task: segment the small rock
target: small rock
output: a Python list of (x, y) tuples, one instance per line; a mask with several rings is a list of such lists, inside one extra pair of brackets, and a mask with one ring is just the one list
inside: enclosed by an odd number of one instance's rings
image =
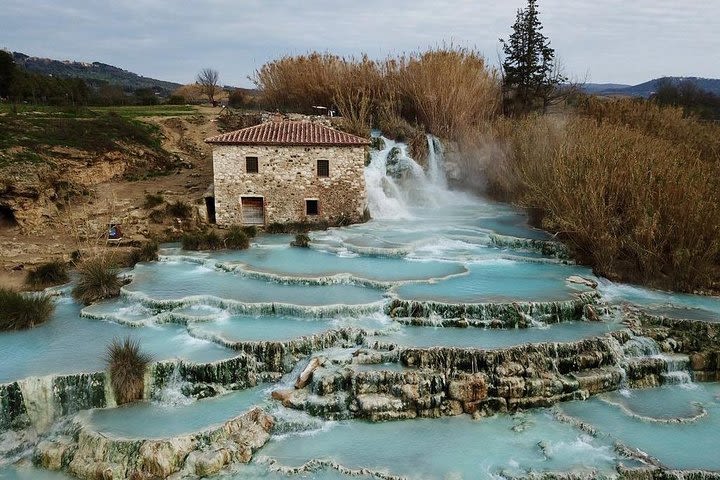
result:
[(566, 280), (567, 282), (572, 283), (584, 285), (594, 289), (597, 288), (598, 284), (596, 281), (582, 277), (578, 275), (571, 275)]

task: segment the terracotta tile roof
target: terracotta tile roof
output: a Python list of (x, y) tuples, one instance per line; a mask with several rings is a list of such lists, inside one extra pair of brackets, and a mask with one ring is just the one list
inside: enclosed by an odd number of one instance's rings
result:
[(315, 146), (360, 146), (369, 144), (369, 140), (334, 129), (315, 122), (301, 121), (283, 121), (279, 122), (269, 122), (207, 138), (205, 142), (215, 144), (262, 145), (292, 145)]

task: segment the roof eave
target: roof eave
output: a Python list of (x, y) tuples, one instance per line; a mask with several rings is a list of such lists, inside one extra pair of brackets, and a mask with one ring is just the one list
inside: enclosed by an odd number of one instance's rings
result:
[(353, 143), (319, 143), (297, 142), (245, 142), (223, 141), (215, 141), (207, 139), (206, 138), (205, 143), (216, 145), (225, 145), (248, 146), (301, 146), (324, 147), (338, 146), (343, 147), (362, 147), (370, 145), (370, 141)]

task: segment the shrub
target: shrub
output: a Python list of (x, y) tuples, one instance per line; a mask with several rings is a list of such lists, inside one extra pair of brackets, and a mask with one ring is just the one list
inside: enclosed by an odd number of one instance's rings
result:
[(203, 249), (211, 250), (215, 250), (219, 249), (223, 247), (223, 242), (219, 235), (212, 229), (204, 234), (204, 238), (205, 248)]
[[(720, 271), (720, 161), (710, 161), (695, 147), (692, 135), (685, 140), (673, 135), (663, 139), (657, 131), (648, 130), (641, 117), (622, 126), (619, 121), (576, 118), (561, 122), (546, 117), (526, 119), (516, 125), (510, 139), (511, 151), (506, 164), (500, 170), (500, 175), (513, 179), (505, 189), (511, 189), (511, 198), (535, 212), (543, 227), (558, 233), (574, 250), (581, 261), (591, 264), (596, 272), (604, 276), (686, 291), (714, 285)], [(651, 116), (658, 112), (650, 109)]]
[(128, 256), (128, 265), (133, 266), (140, 262), (149, 262), (158, 260), (158, 251), (159, 247), (158, 243), (154, 241), (150, 241), (143, 244), (141, 247), (133, 249)]
[(453, 139), (467, 128), (476, 128), (498, 113), (500, 105), (500, 83), (497, 71), (489, 67), (484, 57), (474, 50), (448, 45), (379, 62), (370, 60), (367, 56), (345, 58), (330, 54), (311, 53), (306, 55), (284, 57), (265, 64), (255, 74), (253, 79), (269, 107), (316, 114), (312, 106), (336, 106), (343, 117), (343, 128), (360, 135), (367, 135), (371, 125), (389, 128), (396, 137), (409, 136), (414, 124), (420, 124), (436, 135)]
[(184, 219), (189, 218), (192, 214), (192, 206), (186, 202), (179, 200), (174, 202), (167, 205), (166, 210), (167, 214), (177, 218)]
[(144, 392), (144, 374), (151, 360), (151, 356), (143, 352), (137, 340), (127, 337), (123, 339), (113, 339), (106, 349), (105, 359), (110, 373), (111, 383), (117, 404), (121, 405), (142, 399)]
[(69, 278), (66, 264), (57, 260), (56, 260), (42, 264), (29, 272), (25, 283), (34, 288), (44, 288), (50, 286), (62, 284), (68, 282)]
[(84, 304), (88, 305), (98, 300), (115, 297), (119, 296), (122, 283), (115, 265), (107, 259), (100, 257), (96, 257), (82, 262), (78, 270), (80, 277), (77, 284), (72, 291), (73, 297)]
[(0, 288), (0, 331), (16, 330), (27, 329), (43, 323), (49, 319), (54, 310), (54, 303), (50, 296), (42, 294), (25, 294), (4, 288)]
[(224, 242), (226, 248), (233, 249), (245, 249), (249, 248), (250, 242), (248, 236), (245, 232), (244, 229), (238, 226), (232, 226), (225, 235)]
[(167, 211), (165, 210), (159, 209), (161, 210), (152, 210), (149, 214), (149, 219), (154, 223), (160, 224), (164, 222), (167, 216)]
[(295, 236), (295, 240), (290, 243), (291, 246), (296, 247), (305, 248), (309, 248), (310, 238), (307, 234), (298, 234)]
[(145, 201), (143, 207), (146, 209), (151, 209), (155, 207), (164, 203), (164, 197), (160, 194), (145, 194)]
[(248, 238), (255, 238), (257, 235), (258, 231), (256, 226), (255, 225), (252, 225), (248, 226), (243, 226), (242, 229), (245, 234)]
[(182, 248), (186, 250), (215, 250), (223, 248), (224, 242), (216, 232), (211, 230), (206, 232), (200, 231), (184, 233), (181, 239)]

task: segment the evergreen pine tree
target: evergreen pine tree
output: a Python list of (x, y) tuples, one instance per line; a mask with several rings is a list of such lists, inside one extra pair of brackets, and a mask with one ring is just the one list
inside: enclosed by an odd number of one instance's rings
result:
[(556, 64), (554, 50), (550, 45), (550, 41), (542, 32), (543, 27), (539, 19), (539, 13), (537, 7), (537, 0), (529, 0), (526, 8), (518, 10), (515, 23), (512, 27), (513, 31), (507, 41), (500, 39), (505, 57), (502, 65), (503, 71), (503, 89), (506, 111), (517, 111), (526, 112), (536, 107), (540, 101), (544, 111), (558, 85), (567, 80), (559, 71)]

